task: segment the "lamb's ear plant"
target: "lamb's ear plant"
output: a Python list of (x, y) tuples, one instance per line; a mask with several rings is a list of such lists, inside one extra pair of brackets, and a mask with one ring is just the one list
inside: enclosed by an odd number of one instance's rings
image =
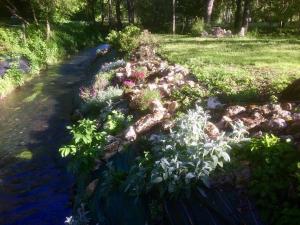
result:
[(210, 117), (208, 113), (203, 110), (199, 105), (195, 109), (190, 111), (178, 120), (175, 129), (168, 135), (161, 135), (158, 142), (154, 143), (154, 147), (151, 152), (147, 152), (144, 156), (140, 158), (137, 165), (133, 167), (127, 182), (127, 191), (135, 192), (136, 195), (142, 192), (146, 192), (152, 189), (158, 189), (161, 195), (177, 195), (183, 192), (188, 193), (195, 184), (200, 182), (209, 187), (209, 174), (218, 167), (222, 167), (224, 162), (230, 161), (229, 151), (231, 150), (231, 145), (244, 140), (246, 133), (241, 124), (233, 126), (233, 132), (229, 134), (225, 133), (221, 133), (217, 138), (211, 138), (205, 131), (205, 129)]

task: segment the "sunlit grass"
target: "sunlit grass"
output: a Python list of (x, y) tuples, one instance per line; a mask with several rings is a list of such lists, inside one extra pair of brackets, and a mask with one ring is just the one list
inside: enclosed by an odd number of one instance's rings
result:
[(159, 53), (172, 62), (181, 64), (191, 69), (198, 79), (206, 85), (212, 94), (220, 94), (230, 100), (237, 101), (254, 101), (266, 99), (261, 97), (267, 97), (273, 94), (277, 94), (290, 83), (294, 80), (300, 77), (300, 40), (293, 38), (253, 38), (238, 38), (240, 37), (219, 39), (194, 37), (179, 35), (156, 35), (160, 44)]
[(24, 160), (31, 160), (32, 158), (32, 152), (28, 150), (23, 150), (22, 152), (17, 155), (16, 154), (16, 158)]

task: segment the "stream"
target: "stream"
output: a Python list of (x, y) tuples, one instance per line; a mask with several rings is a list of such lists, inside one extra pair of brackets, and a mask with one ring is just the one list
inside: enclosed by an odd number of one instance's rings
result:
[(69, 140), (68, 132), (65, 127), (70, 123), (70, 115), (74, 108), (74, 97), (80, 84), (84, 79), (88, 66), (95, 57), (98, 47), (84, 51), (59, 65), (49, 67), (36, 78), (11, 94), (0, 102), (0, 225), (59, 225), (64, 224), (65, 218), (71, 214), (72, 209), (71, 205), (73, 178), (66, 170), (66, 162), (59, 157), (58, 148)]

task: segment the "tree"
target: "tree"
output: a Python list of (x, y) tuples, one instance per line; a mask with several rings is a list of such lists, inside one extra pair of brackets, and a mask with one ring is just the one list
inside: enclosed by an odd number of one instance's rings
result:
[(127, 2), (128, 19), (129, 24), (130, 23), (134, 23), (134, 19), (135, 15), (134, 10), (134, 0), (126, 0)]
[(122, 25), (121, 16), (122, 18), (121, 11), (121, 0), (116, 0), (116, 7), (115, 5), (116, 9), (116, 13), (117, 25), (118, 29), (121, 29)]
[(96, 21), (95, 8), (96, 0), (86, 0), (86, 7), (87, 17), (89, 21), (94, 22)]
[(243, 15), (242, 24), (242, 28), (240, 29), (244, 29), (245, 34), (248, 30), (248, 28), (250, 20), (250, 10), (251, 0), (244, 0), (244, 8)]
[(236, 8), (235, 15), (234, 28), (235, 32), (239, 32), (240, 30), (242, 19), (242, 0), (236, 0)]
[(173, 13), (173, 25), (172, 30), (174, 35), (176, 32), (176, 0), (173, 0), (172, 8), (173, 10), (172, 9)]
[(112, 24), (112, 0), (108, 0), (108, 15), (109, 25), (111, 28)]
[(4, 4), (5, 4), (6, 8), (10, 11), (11, 15), (17, 18), (23, 22), (24, 24), (28, 25), (29, 23), (26, 19), (21, 16), (18, 9), (14, 3), (12, 1), (6, 0)]
[(211, 18), (214, 5), (214, 0), (207, 0), (206, 16), (206, 23), (209, 24), (211, 23)]

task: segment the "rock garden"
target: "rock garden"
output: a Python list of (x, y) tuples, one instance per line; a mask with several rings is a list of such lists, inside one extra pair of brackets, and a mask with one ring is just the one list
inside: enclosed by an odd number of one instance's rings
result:
[[(230, 104), (210, 95), (206, 85), (197, 79), (189, 69), (181, 65), (168, 62), (157, 53), (157, 40), (147, 31), (140, 32), (138, 28), (130, 26), (121, 32), (111, 32), (106, 40), (125, 57), (102, 65), (90, 82), (80, 88), (80, 105), (73, 115), (74, 125), (68, 127), (73, 138), (70, 143), (60, 149), (61, 156), (70, 158), (70, 170), (75, 174), (77, 182), (74, 188), (76, 192), (74, 215), (66, 221), (70, 224), (80, 223), (117, 224), (194, 224), (201, 218), (208, 223), (223, 224), (263, 224), (263, 221), (274, 221), (278, 224), (295, 224), (289, 222), (290, 214), (299, 215), (299, 198), (298, 194), (300, 182), (299, 164), (300, 156), (300, 103), (293, 100), (242, 105)], [(104, 58), (114, 50), (109, 49), (99, 53), (99, 58)]]

